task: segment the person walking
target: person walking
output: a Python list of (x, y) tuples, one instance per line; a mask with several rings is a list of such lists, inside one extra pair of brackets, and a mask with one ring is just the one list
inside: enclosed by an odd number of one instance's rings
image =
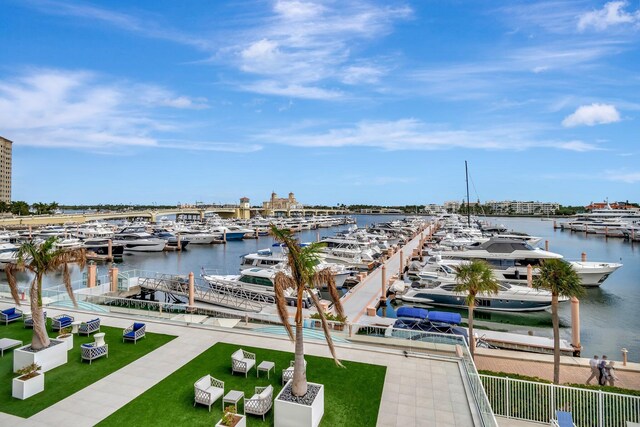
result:
[(607, 356), (603, 355), (601, 360), (598, 365), (599, 371), (599, 377), (598, 381), (599, 385), (605, 385), (606, 383), (605, 377), (606, 371), (605, 371), (607, 364)]
[(605, 385), (606, 385), (607, 380), (609, 385), (610, 386), (615, 386), (615, 381), (619, 379), (615, 376), (614, 367), (615, 363), (616, 362), (612, 361), (606, 366), (605, 371), (606, 378)]
[(590, 367), (591, 371), (591, 375), (589, 377), (586, 382), (587, 385), (590, 385), (592, 379), (598, 379), (600, 374), (599, 370), (598, 365), (599, 360), (597, 355), (594, 355), (592, 359), (589, 362)]

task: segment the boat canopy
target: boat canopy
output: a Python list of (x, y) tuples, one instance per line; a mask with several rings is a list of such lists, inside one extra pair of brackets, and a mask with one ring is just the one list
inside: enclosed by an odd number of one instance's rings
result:
[(429, 313), (426, 309), (411, 307), (403, 306), (398, 309), (396, 313), (397, 317), (421, 319), (422, 320), (426, 319)]
[(433, 322), (437, 322), (451, 324), (455, 324), (457, 325), (461, 323), (461, 315), (458, 313), (446, 312), (432, 311), (428, 313), (428, 317), (429, 321)]

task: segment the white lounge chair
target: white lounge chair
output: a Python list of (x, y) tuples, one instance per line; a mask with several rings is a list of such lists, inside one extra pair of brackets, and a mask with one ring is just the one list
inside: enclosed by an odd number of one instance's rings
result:
[(237, 372), (244, 373), (246, 378), (251, 368), (255, 367), (255, 354), (240, 349), (235, 352), (231, 355), (232, 367), (232, 373)]
[(245, 399), (245, 413), (262, 416), (264, 422), (265, 418), (265, 415), (271, 408), (273, 404), (273, 387), (269, 385), (265, 387), (255, 387), (255, 394), (249, 399)]
[[(286, 384), (286, 382), (293, 379), (295, 361), (290, 361), (290, 367), (282, 370), (282, 385)], [(304, 362), (304, 366), (306, 370), (307, 364), (306, 360), (305, 359)]]
[(224, 382), (217, 379), (209, 375), (206, 375), (199, 379), (194, 385), (194, 408), (197, 403), (209, 406), (208, 407), (211, 412), (211, 407), (215, 401), (221, 398), (224, 394)]
[(81, 361), (88, 360), (90, 364), (94, 360), (103, 356), (106, 356), (108, 359), (108, 344), (103, 344), (105, 345), (98, 346), (94, 343), (90, 343), (86, 344), (81, 344)]

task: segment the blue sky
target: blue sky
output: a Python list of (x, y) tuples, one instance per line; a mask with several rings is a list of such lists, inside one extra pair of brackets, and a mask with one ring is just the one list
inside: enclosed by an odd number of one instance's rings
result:
[(464, 196), (464, 160), (469, 160), (473, 198), (543, 200), (582, 205), (594, 200), (640, 200), (640, 1), (495, 1), (224, 1), (206, 2), (162, 0), (128, 2), (47, 0), (4, 0), (0, 5), (0, 135), (14, 141), (13, 198), (32, 202), (50, 200), (66, 203), (121, 202), (125, 203), (232, 202), (245, 195), (258, 204), (274, 190), (282, 195), (294, 190), (300, 202), (312, 204), (361, 203), (397, 204), (437, 202), (460, 199)]

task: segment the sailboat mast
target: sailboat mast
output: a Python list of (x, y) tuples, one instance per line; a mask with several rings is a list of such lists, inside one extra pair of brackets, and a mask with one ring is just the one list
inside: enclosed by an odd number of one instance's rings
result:
[(467, 209), (468, 225), (470, 228), (470, 207), (469, 190), (468, 173), (468, 169), (467, 162), (465, 159), (465, 169), (466, 183), (467, 203)]

